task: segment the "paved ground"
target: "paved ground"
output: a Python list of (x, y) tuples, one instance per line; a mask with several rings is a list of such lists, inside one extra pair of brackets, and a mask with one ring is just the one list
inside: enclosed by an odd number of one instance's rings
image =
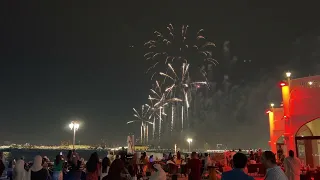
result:
[[(178, 180), (188, 180), (188, 178), (186, 177), (180, 177), (179, 175)], [(264, 177), (255, 177), (254, 176), (255, 180), (264, 180)], [(220, 175), (218, 178), (218, 180), (220, 179)]]
[[(264, 180), (264, 177), (255, 177), (255, 180)], [(188, 180), (188, 178), (178, 178), (178, 180)]]

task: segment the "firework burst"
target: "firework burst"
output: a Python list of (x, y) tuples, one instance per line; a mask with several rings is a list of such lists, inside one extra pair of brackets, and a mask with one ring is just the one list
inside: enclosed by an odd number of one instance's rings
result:
[[(150, 103), (153, 111), (153, 117), (157, 117), (155, 118), (158, 119), (158, 132), (159, 142), (161, 139), (161, 132), (162, 126), (163, 116), (166, 116), (165, 111), (165, 106), (171, 103), (176, 102), (182, 102), (183, 100), (178, 98), (172, 97), (174, 98), (169, 97), (169, 93), (162, 89), (158, 81), (156, 81), (154, 88), (155, 89), (150, 89), (151, 93), (149, 96)], [(154, 124), (155, 126), (155, 122), (154, 120)]]
[[(150, 62), (151, 66), (147, 69), (147, 73), (152, 72), (152, 79), (156, 74), (157, 70), (156, 66), (163, 70), (163, 67), (166, 67), (168, 63), (172, 64), (179, 61), (179, 63), (187, 61), (198, 68), (195, 69), (203, 69), (203, 64), (206, 63), (217, 65), (219, 63), (214, 59), (212, 57), (212, 47), (215, 47), (215, 43), (208, 41), (204, 35), (204, 30), (200, 29), (195, 36), (188, 37), (188, 25), (184, 25), (179, 29), (175, 30), (172, 24), (168, 24), (167, 31), (168, 32), (164, 33), (157, 31), (154, 32), (155, 38), (149, 41), (144, 44), (148, 51), (144, 56), (145, 59)], [(205, 74), (202, 71), (201, 74)]]
[[(155, 85), (151, 91), (151, 95), (149, 95), (150, 104), (148, 107), (152, 110), (153, 124), (155, 130), (155, 119), (159, 118), (159, 141), (161, 136), (161, 129), (162, 117), (166, 105), (171, 108), (171, 132), (173, 129), (176, 112), (181, 112), (181, 128), (183, 131), (185, 120), (188, 120), (188, 114), (191, 98), (191, 91), (198, 88), (202, 85), (209, 87), (206, 70), (211, 69), (212, 65), (217, 65), (218, 63), (212, 56), (212, 51), (215, 46), (213, 42), (208, 41), (204, 34), (204, 30), (201, 29), (192, 36), (188, 36), (189, 28), (188, 24), (175, 29), (172, 24), (169, 24), (166, 31), (162, 32), (158, 31), (154, 31), (154, 38), (144, 44), (148, 52), (143, 56), (150, 64), (150, 65), (146, 72), (152, 74), (150, 79), (157, 79)], [(138, 121), (145, 122), (140, 119)], [(151, 122), (150, 119), (146, 120)]]
[[(207, 81), (198, 81), (192, 82), (189, 75), (189, 64), (186, 62), (181, 64), (183, 65), (177, 70), (174, 69), (170, 63), (168, 63), (168, 65), (169, 73), (165, 73), (161, 72), (159, 74), (167, 78), (171, 81), (167, 82), (170, 83), (165, 90), (166, 93), (173, 97), (178, 97), (179, 100), (180, 98), (182, 103), (181, 110), (181, 128), (183, 131), (184, 127), (184, 122), (188, 117), (188, 111), (190, 106), (191, 90), (195, 88), (199, 88), (199, 86), (203, 85), (207, 85)], [(172, 107), (172, 112), (171, 131), (173, 130), (174, 116), (175, 108), (176, 108), (173, 104)]]
[(136, 120), (128, 121), (127, 124), (133, 123), (136, 122), (141, 122), (141, 136), (140, 141), (141, 139), (141, 144), (148, 143), (149, 139), (148, 126), (149, 124), (154, 125), (151, 118), (152, 118), (152, 110), (150, 106), (146, 105), (142, 105), (141, 108), (141, 112), (139, 112), (134, 108), (133, 107), (134, 114), (134, 118), (135, 116)]

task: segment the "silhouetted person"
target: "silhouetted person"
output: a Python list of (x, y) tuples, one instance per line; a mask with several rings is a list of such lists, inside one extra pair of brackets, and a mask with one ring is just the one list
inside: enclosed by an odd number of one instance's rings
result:
[(247, 156), (242, 153), (238, 152), (233, 157), (233, 170), (222, 173), (222, 177), (221, 180), (254, 180), (254, 178), (248, 175), (243, 171), (246, 166), (248, 158), (247, 160)]
[(33, 164), (29, 170), (28, 174), (28, 178), (30, 178), (30, 180), (45, 180), (49, 177), (49, 173), (47, 169), (43, 168), (42, 163), (42, 157), (38, 155), (39, 156), (35, 156), (33, 163)]
[(188, 161), (187, 168), (188, 168), (189, 180), (201, 180), (201, 162), (198, 157), (196, 152), (192, 152), (191, 157), (192, 158)]
[(294, 157), (294, 153), (291, 149), (289, 152), (289, 156), (284, 159), (284, 161), (285, 173), (289, 180), (300, 180), (301, 163), (300, 160), (296, 157)]
[(98, 180), (100, 175), (100, 169), (99, 158), (97, 152), (93, 152), (95, 153), (92, 153), (87, 163), (86, 164), (87, 173), (86, 176), (86, 180)]
[(111, 163), (110, 159), (106, 156), (106, 157), (103, 158), (102, 163), (102, 168), (101, 177), (100, 177), (101, 179), (107, 175), (108, 175), (108, 173)]
[(266, 151), (262, 153), (261, 160), (262, 164), (267, 168), (267, 171), (265, 180), (287, 180), (287, 178), (282, 169), (278, 166), (277, 166), (276, 162), (276, 158), (274, 153), (270, 151)]
[(0, 152), (0, 175), (1, 177), (5, 169), (5, 166), (3, 160), (3, 152)]

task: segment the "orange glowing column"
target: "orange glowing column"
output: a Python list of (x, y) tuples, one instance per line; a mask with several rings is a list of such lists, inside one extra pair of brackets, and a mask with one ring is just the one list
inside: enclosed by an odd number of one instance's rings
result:
[(287, 116), (288, 118), (289, 114), (289, 107), (290, 93), (290, 89), (288, 85), (284, 85), (283, 87), (282, 85), (282, 94), (283, 102), (284, 116)]
[(269, 112), (269, 120), (270, 134), (270, 139), (271, 143), (273, 143), (272, 140), (274, 133), (273, 135), (274, 129), (274, 112)]
[(274, 112), (272, 111), (270, 111), (268, 112), (269, 116), (269, 120), (270, 136), (270, 145), (271, 151), (276, 152), (276, 148), (274, 140), (273, 141), (274, 137), (273, 139), (274, 133)]
[(287, 150), (291, 150), (295, 151), (294, 145), (294, 141), (291, 130), (291, 121), (289, 105), (290, 97), (290, 88), (288, 85), (284, 85), (283, 87), (282, 85), (282, 89), (283, 107), (284, 111), (285, 125), (285, 133), (284, 133), (286, 141), (285, 143), (287, 146)]

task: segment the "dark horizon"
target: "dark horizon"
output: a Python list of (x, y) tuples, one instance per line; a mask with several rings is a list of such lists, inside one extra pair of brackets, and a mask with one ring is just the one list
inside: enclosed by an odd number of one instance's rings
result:
[[(262, 71), (279, 73), (277, 66), (295, 71), (295, 77), (308, 75), (308, 69), (314, 65), (310, 60), (294, 61), (296, 51), (292, 48), (298, 38), (314, 34), (319, 36), (319, 27), (316, 23), (317, 17), (317, 6), (306, 3), (289, 3), (281, 2), (265, 4), (244, 2), (223, 3), (199, 3), (141, 4), (134, 2), (129, 2), (125, 5), (118, 3), (98, 2), (94, 1), (86, 4), (66, 2), (22, 2), (2, 1), (1, 6), (1, 11), (3, 15), (0, 44), (1, 48), (0, 57), (2, 61), (0, 81), (2, 85), (0, 99), (1, 103), (0, 116), (0, 141), (10, 141), (18, 143), (47, 144), (58, 144), (62, 141), (71, 140), (72, 132), (66, 128), (69, 122), (76, 119), (83, 122), (76, 138), (85, 144), (94, 143), (100, 143), (102, 138), (111, 144), (125, 144), (127, 133), (135, 133), (139, 136), (139, 125), (126, 125), (126, 121), (132, 120), (132, 108), (146, 103), (151, 85), (149, 78), (145, 73), (147, 65), (143, 57), (144, 52), (143, 43), (149, 40), (154, 30), (163, 29), (170, 23), (177, 25), (188, 24), (193, 30), (204, 29), (208, 38), (217, 44), (217, 49), (221, 48), (224, 41), (231, 41), (232, 53), (241, 60), (250, 59), (255, 63), (251, 68), (236, 69), (235, 73), (247, 71), (252, 73), (255, 79), (248, 79), (248, 82), (255, 82), (263, 76), (254, 76)], [(268, 143), (258, 143), (266, 140), (268, 136), (268, 128), (261, 133), (261, 139), (254, 139), (258, 145)], [(266, 126), (267, 116), (265, 120), (258, 118), (259, 123), (253, 126), (259, 129)], [(282, 74), (273, 74), (280, 80)], [(267, 99), (277, 99), (276, 95)], [(262, 106), (270, 102), (261, 102)], [(256, 118), (254, 114), (249, 116)]]

